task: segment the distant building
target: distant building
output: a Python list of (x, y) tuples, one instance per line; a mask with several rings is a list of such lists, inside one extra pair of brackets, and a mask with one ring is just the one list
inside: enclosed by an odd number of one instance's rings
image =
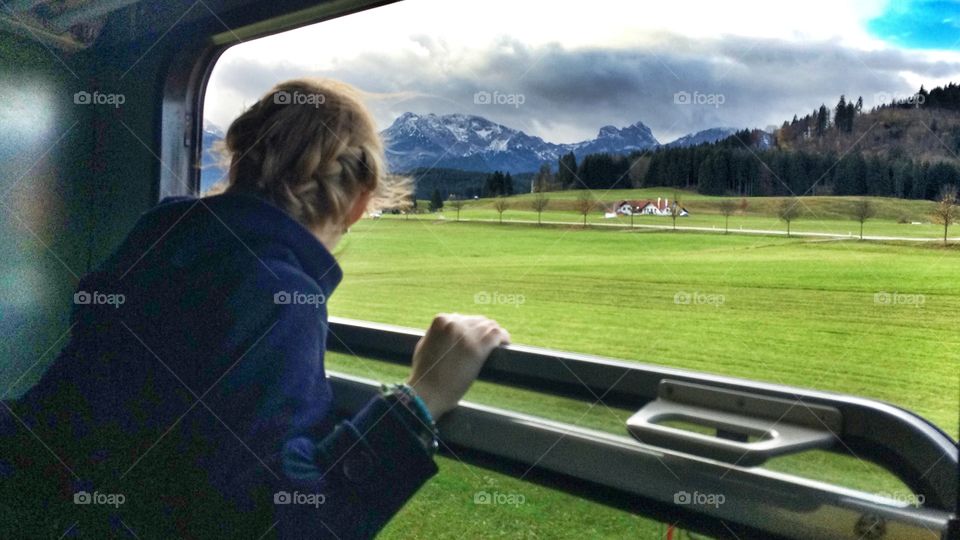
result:
[(619, 215), (629, 215), (636, 214), (641, 205), (647, 201), (629, 201), (623, 200), (615, 204), (612, 213)]
[[(657, 200), (631, 201), (624, 200), (617, 203), (614, 206), (613, 212), (619, 215), (645, 215), (670, 216), (672, 207), (668, 198), (658, 198)], [(685, 208), (681, 207), (680, 216), (690, 215)]]

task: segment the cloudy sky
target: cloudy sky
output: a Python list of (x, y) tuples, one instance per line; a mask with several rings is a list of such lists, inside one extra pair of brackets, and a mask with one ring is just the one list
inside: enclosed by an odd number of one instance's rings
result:
[(538, 0), (406, 0), (399, 3), (236, 46), (227, 51), (215, 66), (207, 93), (205, 115), (207, 122), (222, 128), (279, 80), (307, 75), (340, 79), (362, 88), (381, 128), (387, 128), (402, 112), (476, 114), (553, 142), (573, 142), (593, 138), (602, 125), (626, 126), (642, 120), (662, 143), (707, 127), (768, 127), (824, 104), (834, 106), (840, 94), (863, 96), (866, 106), (915, 92), (921, 83), (929, 87), (960, 79), (960, 0), (901, 0), (707, 1)]

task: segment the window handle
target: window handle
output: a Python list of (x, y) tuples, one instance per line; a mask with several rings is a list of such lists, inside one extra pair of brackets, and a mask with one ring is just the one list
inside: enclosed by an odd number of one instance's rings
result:
[[(838, 409), (797, 399), (792, 400), (692, 383), (663, 379), (658, 386), (658, 397), (644, 406), (627, 421), (627, 429), (634, 438), (644, 444), (746, 467), (759, 466), (772, 457), (796, 453), (815, 448), (830, 448), (842, 432), (842, 415)], [(697, 431), (675, 427), (671, 423), (692, 425)]]

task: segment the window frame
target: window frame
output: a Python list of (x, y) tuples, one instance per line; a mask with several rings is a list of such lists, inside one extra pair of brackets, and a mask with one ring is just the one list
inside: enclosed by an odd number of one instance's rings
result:
[[(282, 3), (289, 11), (258, 20), (269, 7), (245, 11), (238, 8), (220, 17), (211, 14), (197, 26), (202, 30), (180, 47), (170, 64), (163, 87), (159, 137), (161, 163), (157, 198), (199, 194), (204, 100), (213, 67), (225, 51), (241, 41), (263, 37), (393, 3), (401, 0), (336, 0), (317, 5), (300, 0)], [(533, 480), (662, 521), (681, 518), (685, 526), (722, 535), (731, 530), (721, 518), (671, 504), (641, 491), (630, 491), (610, 485), (598, 485), (577, 476), (577, 467), (571, 465), (568, 470), (540, 471), (531, 476)], [(759, 382), (688, 372), (680, 375), (711, 384), (736, 384), (769, 392), (807, 396), (859, 406), (912, 433), (913, 441), (923, 441), (923, 452), (937, 447), (957, 461), (957, 447), (950, 437), (915, 414), (877, 401), (838, 394), (834, 395)], [(476, 462), (509, 473), (524, 459), (519, 448), (497, 454), (477, 449), (491, 435), (526, 424), (530, 435), (548, 433), (550, 426), (530, 424), (523, 416), (464, 403), (448, 422), (479, 423), (487, 435), (460, 438), (465, 455), (473, 455)], [(510, 348), (493, 365), (481, 378), (502, 383), (522, 372), (524, 362), (560, 359), (582, 371), (579, 376), (571, 370), (567, 375), (604, 380), (614, 371), (621, 373), (624, 367), (611, 364), (609, 359), (556, 351)], [(419, 339), (416, 332), (387, 325), (332, 318), (331, 323), (350, 350), (363, 351), (364, 344), (377, 343), (383, 346), (369, 352), (373, 356), (407, 364), (411, 340)], [(594, 394), (595, 390), (526, 371), (527, 387), (545, 392), (572, 397), (585, 398), (584, 389)], [(331, 379), (341, 398), (350, 403), (371, 389), (359, 379), (333, 373)], [(823, 490), (821, 484), (819, 493), (828, 495), (810, 501), (835, 507), (840, 500), (854, 500), (846, 508), (869, 503), (852, 497), (849, 489)], [(703, 460), (657, 448), (640, 447), (647, 454), (659, 452), (702, 472), (705, 466)], [(676, 377), (680, 371), (641, 365), (636, 367), (648, 387), (656, 377)], [(924, 507), (911, 517), (945, 531), (948, 525), (941, 514), (933, 516)], [(601, 453), (616, 452), (617, 444), (600, 438), (583, 443)], [(756, 533), (755, 516), (745, 516), (740, 520), (729, 521), (737, 530)], [(621, 462), (600, 465), (609, 479), (628, 474)], [(909, 509), (897, 511), (881, 507), (877, 512), (882, 515), (913, 514)], [(748, 472), (739, 471), (730, 478), (752, 478)], [(754, 485), (768, 487), (769, 479), (763, 479)], [(450, 430), (463, 433), (455, 423)], [(582, 430), (583, 437), (589, 438), (588, 430)], [(224, 32), (226, 25), (237, 27)], [(771, 532), (760, 524), (760, 531)]]
[(256, 2), (259, 6), (243, 8), (239, 7), (225, 13), (214, 15), (212, 11), (197, 27), (189, 40), (178, 48), (167, 70), (162, 92), (162, 104), (160, 117), (159, 152), (162, 164), (156, 191), (158, 201), (165, 197), (195, 195), (199, 194), (204, 100), (211, 74), (219, 58), (231, 47), (248, 40), (256, 39), (391, 4), (403, 0), (334, 0), (319, 4), (305, 0), (282, 1), (282, 7), (264, 6), (264, 2)]

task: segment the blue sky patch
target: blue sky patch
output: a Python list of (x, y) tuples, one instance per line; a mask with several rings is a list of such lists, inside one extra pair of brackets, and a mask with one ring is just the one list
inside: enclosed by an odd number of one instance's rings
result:
[(867, 29), (874, 36), (901, 47), (915, 49), (960, 50), (960, 0), (894, 0), (889, 3), (885, 14), (867, 22)]

